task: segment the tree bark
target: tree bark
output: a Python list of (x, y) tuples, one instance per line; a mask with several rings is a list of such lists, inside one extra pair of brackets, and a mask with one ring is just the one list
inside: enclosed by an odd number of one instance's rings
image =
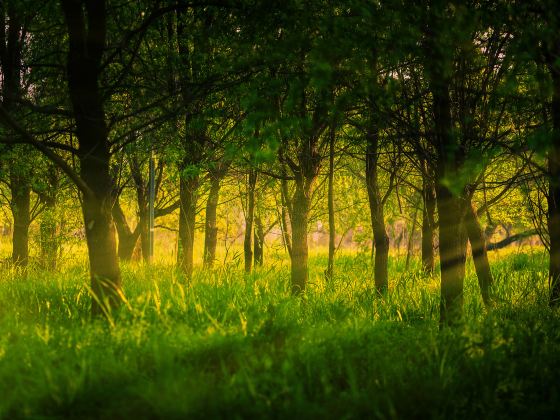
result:
[(550, 306), (556, 306), (560, 305), (560, 65), (558, 62), (558, 55), (560, 52), (560, 42), (552, 46), (554, 54), (550, 53), (547, 56), (547, 65), (551, 75), (553, 84), (552, 107), (552, 129), (551, 144), (548, 155), (549, 188), (547, 200), (548, 208), (548, 229), (550, 241), (549, 279), (550, 291)]
[(12, 169), (10, 176), (11, 203), (11, 209), (14, 223), (13, 232), (13, 239), (12, 260), (14, 267), (27, 267), (29, 259), (29, 236), (30, 214), (30, 207), (31, 187), (27, 176), (15, 173), (16, 169)]
[(121, 302), (121, 276), (118, 261), (115, 229), (112, 217), (113, 199), (113, 183), (110, 171), (110, 146), (103, 107), (103, 101), (98, 84), (99, 72), (106, 39), (106, 9), (104, 0), (63, 0), (62, 4), (68, 31), (69, 47), (67, 65), (68, 86), (76, 124), (76, 132), (79, 144), (80, 177), (91, 190), (90, 194), (83, 194), (82, 207), (90, 266), (91, 282), (91, 290), (93, 294), (92, 314), (106, 313)]
[(60, 248), (59, 237), (59, 226), (56, 209), (57, 203), (57, 194), (59, 186), (59, 179), (56, 167), (50, 166), (47, 176), (48, 180), (48, 186), (46, 190), (39, 193), (39, 199), (43, 202), (45, 207), (40, 219), (40, 236), (41, 264), (43, 268), (49, 271), (54, 271), (57, 267), (58, 252)]
[(150, 251), (148, 209), (148, 186), (143, 175), (142, 166), (137, 156), (134, 155), (129, 158), (129, 164), (133, 181), (135, 186), (137, 203), (138, 208), (137, 213), (138, 218), (137, 225), (133, 233), (133, 238), (128, 234), (127, 247), (127, 254), (130, 253), (128, 260), (132, 259), (139, 237), (140, 239), (140, 247), (142, 258), (145, 263), (149, 263)]
[(280, 217), (280, 223), (282, 232), (282, 236), (284, 244), (290, 258), (292, 258), (292, 245), (289, 232), (288, 231), (288, 216), (291, 212), (290, 204), (291, 205), (288, 194), (288, 187), (286, 179), (281, 179), (281, 199), (282, 203)]
[(462, 199), (453, 195), (446, 187), (439, 185), (437, 192), (437, 205), (439, 217), (439, 240), (441, 275), (440, 325), (452, 324), (459, 320), (462, 314), (463, 300), (463, 291), (467, 245), (467, 237), (463, 222), (465, 207)]
[(255, 204), (255, 190), (257, 178), (257, 174), (256, 170), (251, 169), (248, 176), (247, 193), (247, 206), (245, 218), (244, 250), (245, 270), (246, 274), (252, 272), (252, 262), (253, 256), (252, 247), (253, 227)]
[(480, 289), (483, 300), (486, 307), (491, 307), (491, 288), (493, 284), (493, 279), (488, 258), (486, 239), (478, 218), (476, 211), (472, 204), (466, 206), (466, 212), (465, 223), (469, 241), (471, 245), (471, 250)]
[[(0, 45), (0, 70), (2, 83), (1, 88), (3, 108), (13, 110), (17, 105), (16, 101), (21, 95), (21, 58), (24, 41), (20, 39), (23, 31), (22, 18), (19, 14), (14, 2), (8, 2), (2, 9), (2, 37)], [(9, 184), (11, 195), (10, 205), (14, 222), (12, 242), (12, 262), (15, 267), (26, 267), (29, 259), (29, 247), (30, 199), (31, 188), (29, 176), (25, 167), (25, 156), (20, 155), (10, 163)]]
[(434, 122), (434, 144), (437, 156), (435, 172), (436, 184), (436, 201), (439, 219), (439, 243), (441, 274), (440, 326), (454, 324), (461, 319), (463, 308), (463, 286), (465, 274), (466, 253), (468, 240), (464, 225), (465, 201), (461, 194), (450, 188), (449, 182), (457, 178), (458, 171), (464, 159), (464, 149), (453, 129), (450, 93), (451, 76), (450, 72), (453, 67), (453, 50), (447, 48), (448, 38), (445, 32), (451, 23), (451, 19), (439, 14), (444, 8), (444, 2), (437, 2), (430, 17), (429, 25), (426, 29), (425, 60), (425, 72), (432, 98), (432, 110)]
[(209, 194), (206, 207), (205, 228), (204, 257), (204, 267), (208, 269), (212, 267), (216, 258), (216, 252), (218, 232), (217, 223), (217, 208), (219, 201), (219, 194), (221, 186), (221, 181), (222, 177), (216, 174), (212, 174)]
[(124, 212), (121, 207), (118, 198), (115, 198), (115, 200), (112, 212), (113, 219), (115, 224), (118, 236), (118, 256), (120, 261), (131, 261), (140, 233), (140, 224), (133, 230), (131, 230), (125, 216)]
[(327, 281), (331, 281), (333, 277), (335, 248), (335, 237), (336, 233), (335, 218), (334, 195), (334, 177), (335, 137), (335, 127), (333, 126), (330, 131), (329, 146), (329, 161), (328, 184), (328, 212), (329, 234), (328, 261), (326, 273), (326, 277)]
[(264, 242), (265, 236), (263, 228), (262, 221), (258, 212), (255, 217), (254, 240), (254, 266), (257, 267), (257, 266), (262, 267), (264, 259)]
[(417, 219), (418, 205), (418, 201), (415, 206), (415, 209), (413, 217), (413, 221), (412, 225), (411, 230), (408, 236), (407, 246), (407, 250), (405, 266), (405, 271), (408, 271), (409, 267), (410, 259), (413, 253), (414, 243), (414, 238), (416, 230), (417, 224)]
[(422, 267), (425, 273), (429, 274), (433, 273), (435, 264), (434, 251), (434, 238), (435, 216), (436, 200), (434, 186), (427, 171), (430, 168), (424, 164), (423, 185), (423, 194), (422, 235), (421, 251), (422, 255)]
[(460, 147), (452, 132), (451, 112), (448, 85), (444, 77), (431, 81), (431, 88), (433, 97), (434, 117), (438, 157), (436, 172), (436, 188), (437, 206), (439, 218), (439, 241), (441, 276), (441, 290), (440, 325), (452, 324), (458, 321), (462, 315), (463, 301), (463, 286), (464, 282), (467, 244), (467, 237), (464, 226), (465, 200), (448, 188), (447, 179), (452, 179), (458, 170), (459, 158), (456, 154)]
[(384, 220), (384, 210), (378, 182), (378, 158), (379, 136), (374, 126), (370, 128), (367, 135), (365, 175), (367, 189), (375, 251), (374, 272), (374, 278), (376, 290), (380, 293), (385, 293), (388, 287), (388, 267), (389, 239), (386, 230)]
[(178, 264), (188, 280), (192, 277), (193, 267), (195, 228), (199, 181), (199, 175), (192, 174), (186, 175), (181, 170), (180, 185), (180, 203), (179, 226), (179, 239), (181, 247), (178, 257)]
[(56, 200), (49, 201), (45, 203), (45, 208), (41, 216), (40, 225), (40, 240), (41, 264), (43, 268), (49, 271), (54, 271), (57, 267), (58, 254), (60, 246), (59, 247), (58, 230), (58, 224), (56, 216)]
[(291, 248), (291, 270), (292, 294), (299, 294), (305, 291), (308, 279), (308, 242), (307, 238), (308, 228), (308, 219), (310, 204), (310, 192), (303, 184), (305, 183), (296, 181), (296, 190), (292, 202), (293, 209), (291, 220), (292, 233)]

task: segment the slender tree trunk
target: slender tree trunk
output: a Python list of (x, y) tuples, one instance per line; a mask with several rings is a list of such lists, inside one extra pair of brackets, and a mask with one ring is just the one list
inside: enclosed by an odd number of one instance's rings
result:
[[(148, 194), (148, 186), (144, 176), (142, 166), (140, 161), (136, 155), (132, 155), (128, 159), (132, 177), (135, 186), (138, 211), (137, 215), (138, 217), (137, 225), (134, 231), (135, 238), (130, 238), (127, 250), (127, 255), (130, 251), (130, 260), (135, 255), (135, 251), (137, 246), (138, 238), (140, 238), (140, 247), (142, 259), (145, 263), (149, 263), (150, 251), (149, 225)], [(132, 250), (128, 250), (131, 246)], [(117, 224), (117, 231), (119, 229)]]
[(300, 182), (296, 181), (296, 189), (292, 202), (293, 208), (291, 220), (292, 233), (291, 248), (291, 270), (292, 294), (299, 294), (305, 291), (308, 278), (308, 242), (307, 238), (308, 228), (308, 219), (310, 204), (310, 191), (305, 187), (304, 182)]
[(121, 281), (112, 211), (113, 205), (113, 183), (110, 172), (110, 145), (103, 107), (103, 101), (98, 84), (99, 70), (105, 45), (106, 29), (106, 17), (105, 2), (101, 0), (94, 2), (63, 0), (62, 4), (69, 35), (69, 48), (67, 66), (68, 86), (76, 124), (76, 132), (79, 142), (80, 177), (92, 191), (83, 197), (82, 206), (90, 266), (91, 288), (93, 294), (92, 309), (93, 314), (100, 314), (119, 304), (122, 300)]
[(264, 258), (264, 242), (265, 236), (263, 228), (262, 221), (258, 212), (255, 217), (254, 240), (254, 263), (255, 267), (259, 266), (262, 267)]
[(326, 273), (326, 277), (327, 281), (331, 281), (333, 277), (335, 248), (335, 237), (336, 233), (335, 220), (334, 193), (334, 177), (335, 137), (335, 127), (333, 126), (330, 131), (329, 146), (329, 162), (328, 185), (328, 211), (329, 233), (329, 248), (328, 261)]
[(217, 223), (217, 208), (219, 201), (219, 195), (221, 184), (221, 177), (215, 175), (211, 177), (210, 191), (207, 202), (206, 209), (205, 231), (204, 254), (204, 267), (208, 269), (212, 267), (216, 258), (216, 252), (218, 232)]
[(252, 262), (253, 256), (252, 247), (253, 227), (255, 204), (255, 190), (257, 178), (257, 172), (254, 170), (250, 170), (248, 177), (247, 194), (247, 208), (245, 217), (246, 227), (245, 226), (244, 245), (245, 272), (250, 273), (252, 269)]
[(374, 274), (374, 278), (376, 290), (380, 293), (385, 293), (388, 287), (388, 267), (389, 239), (386, 230), (384, 220), (384, 212), (383, 205), (378, 183), (378, 149), (379, 137), (377, 132), (374, 127), (368, 134), (367, 140), (366, 157), (366, 164), (365, 175), (369, 202), (371, 221), (375, 249)]
[(180, 180), (180, 203), (179, 226), (179, 240), (181, 248), (178, 257), (178, 263), (188, 280), (192, 277), (193, 265), (194, 243), (196, 214), (197, 197), (199, 182), (199, 175), (182, 176)]
[(553, 46), (556, 54), (549, 54), (547, 65), (552, 77), (553, 85), (552, 108), (552, 131), (551, 146), (548, 153), (549, 189), (547, 198), (548, 210), (548, 229), (550, 240), (549, 280), (550, 288), (550, 306), (556, 306), (560, 305), (560, 64), (557, 57), (560, 52), (560, 42)]
[(284, 244), (290, 258), (292, 258), (292, 246), (289, 232), (288, 231), (288, 214), (291, 213), (290, 207), (291, 203), (289, 201), (287, 180), (283, 179), (281, 181), (281, 197), (282, 203), (280, 217), (280, 223), (282, 232), (282, 236)]
[(417, 219), (418, 205), (419, 203), (417, 202), (414, 213), (413, 217), (413, 221), (410, 234), (408, 236), (407, 248), (407, 252), (405, 266), (405, 270), (408, 271), (409, 267), (410, 259), (413, 252), (414, 244), (414, 238), (416, 230), (417, 224)]
[(54, 271), (57, 267), (57, 261), (59, 249), (58, 228), (58, 222), (56, 212), (56, 199), (54, 194), (50, 194), (43, 199), (45, 207), (41, 216), (40, 223), (40, 239), (41, 263), (43, 268), (49, 271)]
[(466, 206), (466, 210), (465, 223), (469, 241), (471, 245), (473, 259), (483, 300), (486, 307), (491, 307), (491, 299), (490, 294), (493, 283), (493, 279), (488, 258), (486, 239), (478, 218), (476, 211), (471, 204)]
[(435, 216), (436, 200), (434, 187), (433, 183), (428, 174), (428, 166), (424, 165), (423, 183), (423, 203), (422, 226), (422, 241), (421, 245), (422, 261), (422, 266), (425, 273), (432, 274), (434, 270), (435, 263), (434, 252), (434, 238)]
[(138, 214), (138, 224), (137, 230), (139, 230), (140, 243), (140, 247), (143, 263), (150, 263), (149, 255), (150, 257), (150, 240), (149, 223), (149, 219), (148, 212), (146, 207), (142, 207), (142, 209)]
[(58, 170), (54, 165), (50, 165), (47, 174), (47, 188), (43, 191), (39, 192), (39, 199), (45, 206), (40, 218), (40, 239), (41, 261), (42, 267), (48, 271), (52, 271), (56, 270), (58, 257), (60, 249), (59, 228), (59, 221), (57, 215), (57, 198), (60, 180)]
[(31, 188), (27, 177), (18, 175), (12, 172), (10, 178), (10, 187), (12, 196), (11, 201), (11, 208), (14, 222), (13, 235), (12, 261), (15, 267), (27, 267), (29, 258), (29, 236), (30, 214), (30, 206)]

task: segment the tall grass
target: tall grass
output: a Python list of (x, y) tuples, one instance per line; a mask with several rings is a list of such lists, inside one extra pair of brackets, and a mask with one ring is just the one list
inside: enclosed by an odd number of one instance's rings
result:
[(128, 302), (107, 321), (90, 319), (85, 266), (68, 267), (56, 274), (31, 271), (26, 278), (7, 272), (0, 283), (0, 418), (35, 417), (118, 418), (233, 417), (325, 417), (329, 418), (462, 417), (553, 417), (559, 406), (560, 336), (559, 315), (547, 307), (546, 255), (539, 253), (511, 254), (493, 262), (495, 307), (489, 312), (483, 307), (473, 269), (469, 264), (465, 288), (465, 324), (440, 332), (438, 328), (439, 298), (438, 277), (423, 276), (415, 260), (407, 271), (403, 259), (390, 259), (390, 291), (383, 299), (374, 292), (369, 257), (342, 255), (336, 260), (336, 275), (331, 284), (324, 281), (325, 255), (312, 257), (309, 288), (303, 299), (290, 296), (289, 268), (283, 259), (270, 257), (270, 264), (247, 276), (235, 263), (208, 271), (197, 271), (189, 283), (169, 264), (123, 266), (123, 282)]

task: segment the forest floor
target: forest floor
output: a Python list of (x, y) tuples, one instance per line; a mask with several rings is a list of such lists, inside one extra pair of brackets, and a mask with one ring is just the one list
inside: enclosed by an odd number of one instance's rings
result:
[(0, 278), (0, 418), (212, 418), (216, 417), (333, 418), (554, 418), (560, 410), (560, 314), (547, 307), (547, 259), (543, 252), (512, 254), (493, 262), (495, 306), (489, 313), (482, 306), (473, 269), (469, 262), (466, 286), (464, 325), (438, 331), (439, 279), (421, 274), (416, 260), (407, 271), (403, 259), (390, 260), (390, 292), (382, 300), (373, 292), (369, 257), (342, 255), (337, 259), (335, 282), (325, 285), (323, 272), (327, 259), (321, 255), (312, 258), (309, 289), (304, 298), (290, 297), (288, 266), (275, 260), (248, 276), (237, 265), (196, 272), (189, 285), (168, 265), (123, 265), (123, 281), (128, 303), (108, 320), (90, 320), (86, 270), (83, 266), (67, 267), (55, 274), (31, 270), (26, 278), (5, 271)]

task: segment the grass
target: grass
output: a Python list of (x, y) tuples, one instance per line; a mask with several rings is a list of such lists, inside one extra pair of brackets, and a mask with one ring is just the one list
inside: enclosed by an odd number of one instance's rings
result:
[(318, 254), (311, 259), (310, 287), (303, 300), (289, 295), (289, 271), (285, 260), (272, 256), (271, 264), (247, 276), (235, 265), (197, 273), (188, 285), (170, 266), (123, 266), (123, 280), (128, 302), (109, 322), (89, 319), (85, 266), (68, 267), (58, 274), (31, 271), (26, 279), (7, 272), (0, 283), (0, 418), (211, 418), (284, 417), (301, 418), (426, 418), (543, 418), (556, 416), (560, 405), (560, 343), (559, 314), (547, 308), (546, 256), (540, 252), (509, 255), (494, 263), (496, 307), (489, 313), (484, 311), (471, 264), (465, 287), (465, 323), (457, 328), (438, 331), (438, 280), (420, 274), (416, 260), (407, 271), (401, 258), (390, 260), (391, 290), (383, 300), (373, 293), (368, 256), (341, 255), (336, 262), (336, 279), (331, 285), (324, 282), (325, 255)]

